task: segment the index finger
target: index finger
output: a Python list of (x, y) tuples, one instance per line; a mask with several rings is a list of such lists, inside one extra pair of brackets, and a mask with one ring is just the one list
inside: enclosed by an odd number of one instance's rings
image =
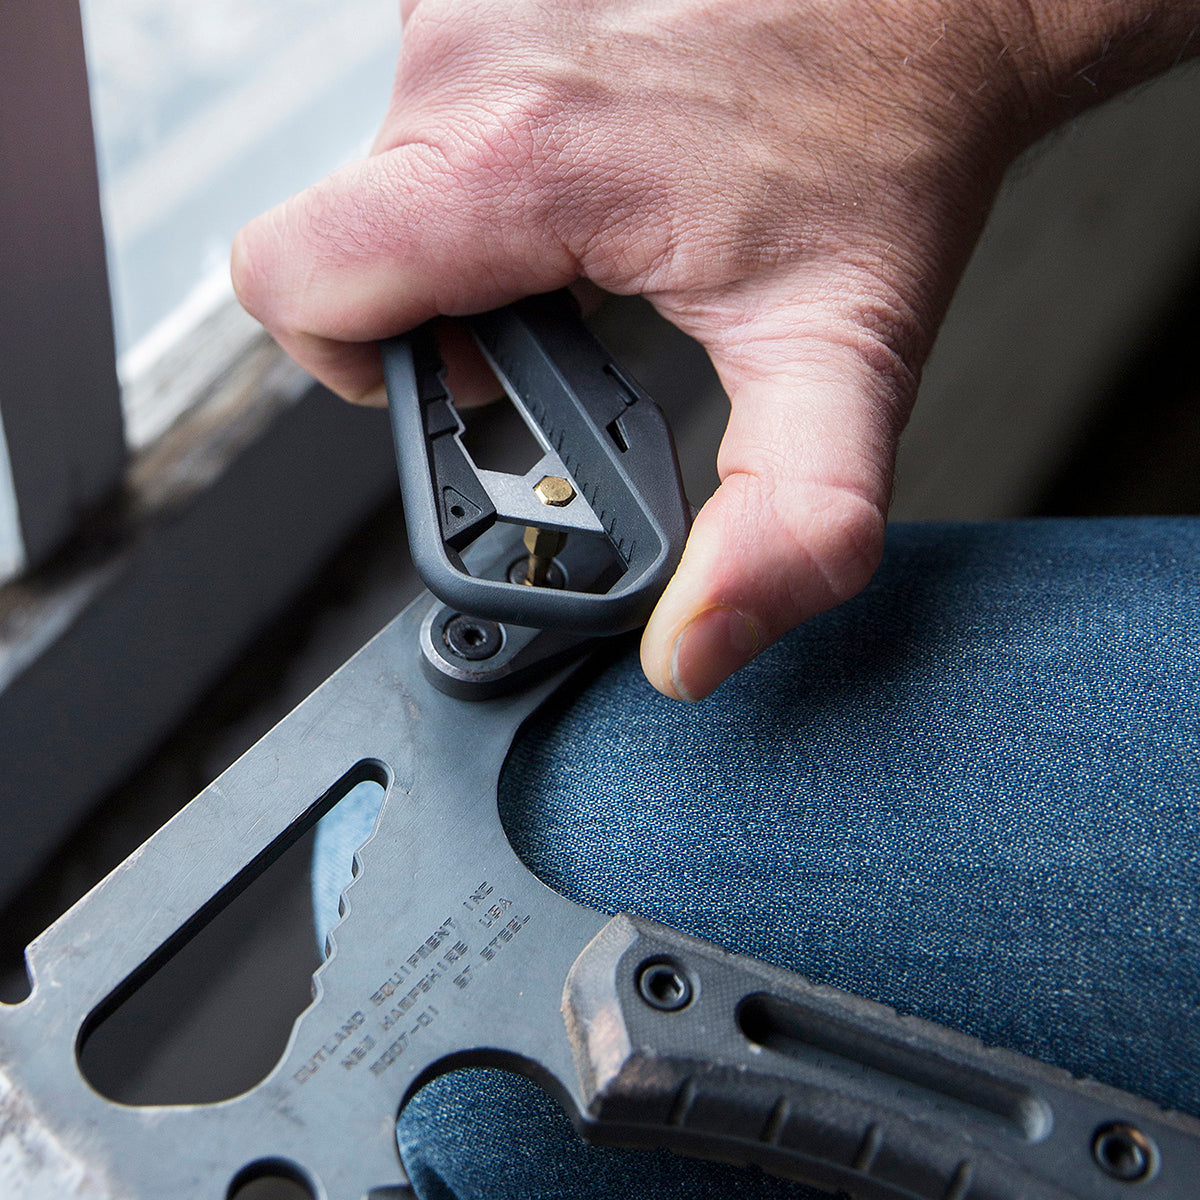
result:
[(530, 214), (529, 189), (509, 186), (493, 171), (459, 170), (448, 153), (429, 143), (409, 143), (344, 168), (248, 224), (235, 239), (232, 261), (233, 284), (241, 302), (300, 364), (342, 397), (358, 400), (379, 387), (381, 376), (375, 343), (439, 314), (456, 315), (493, 308), (532, 292), (549, 291), (570, 281), (578, 271), (572, 257), (547, 233), (547, 223)]

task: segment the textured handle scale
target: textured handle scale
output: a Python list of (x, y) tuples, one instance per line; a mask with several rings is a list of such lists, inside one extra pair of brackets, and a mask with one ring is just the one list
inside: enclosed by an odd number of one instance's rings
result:
[(564, 1017), (574, 1046), (582, 1101), (576, 1121), (585, 1137), (597, 1143), (666, 1147), (690, 1156), (758, 1165), (772, 1173), (869, 1200), (1194, 1200), (1200, 1193), (1200, 1121), (1161, 1110), (1148, 1102), (912, 1017), (636, 918), (617, 916), (593, 941), (572, 967), (563, 995)]

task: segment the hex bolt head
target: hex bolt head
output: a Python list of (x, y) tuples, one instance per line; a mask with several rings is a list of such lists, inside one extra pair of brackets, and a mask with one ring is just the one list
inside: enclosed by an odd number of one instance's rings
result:
[(554, 476), (544, 476), (534, 487), (534, 491), (541, 503), (548, 506), (563, 507), (570, 503), (575, 497), (576, 493), (570, 482), (565, 478)]
[[(524, 542), (529, 554), (527, 566), (523, 582), (531, 586), (546, 586), (550, 581), (550, 574), (554, 559), (564, 548), (567, 536), (565, 532), (546, 530), (533, 525), (525, 527)], [(558, 507), (567, 506), (575, 497), (576, 493), (571, 483), (566, 478), (555, 476), (543, 476), (534, 487), (535, 494), (543, 505)]]

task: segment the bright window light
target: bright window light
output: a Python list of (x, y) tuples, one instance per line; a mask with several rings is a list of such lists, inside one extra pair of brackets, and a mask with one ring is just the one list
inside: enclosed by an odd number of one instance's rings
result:
[[(229, 299), (228, 256), (233, 234), (247, 219), (364, 152), (385, 110), (400, 36), (395, 0), (205, 0), (82, 0), (120, 369), (126, 383)], [(126, 405), (127, 437), (135, 448), (154, 437), (175, 414), (131, 411)]]

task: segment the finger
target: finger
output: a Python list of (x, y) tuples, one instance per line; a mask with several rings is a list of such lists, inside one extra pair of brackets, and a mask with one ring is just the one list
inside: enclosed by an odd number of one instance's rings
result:
[[(451, 320), (438, 321), (436, 332), (439, 353), (445, 368), (444, 379), (448, 392), (457, 408), (475, 407), (499, 399), (504, 393), (504, 388), (473, 338), (461, 323)], [(361, 355), (363, 378), (360, 391), (349, 397), (354, 403), (372, 407), (386, 407), (388, 397), (384, 386), (378, 344), (373, 342), (357, 345), (305, 338), (301, 335), (280, 339), (286, 351), (299, 361), (302, 355), (311, 373), (320, 377), (320, 372), (331, 373), (320, 365), (332, 346), (339, 369), (343, 369), (349, 355)]]
[(897, 435), (910, 406), (913, 382), (900, 361), (880, 347), (873, 364), (857, 347), (824, 337), (809, 340), (789, 339), (770, 348), (769, 358), (785, 367), (748, 369), (716, 360), (731, 397), (731, 418), (717, 462), (722, 483), (697, 516), (679, 569), (658, 604), (642, 637), (642, 663), (650, 682), (666, 695), (697, 701), (789, 629), (855, 594), (869, 579), (881, 557)]
[(407, 23), (420, 2), (420, 0), (401, 0), (400, 5), (400, 17), (402, 25)]
[(550, 290), (574, 279), (578, 267), (569, 252), (547, 234), (548, 222), (536, 210), (535, 189), (511, 187), (504, 169), (457, 169), (451, 155), (428, 144), (408, 144), (351, 165), (250, 223), (235, 239), (232, 262), (233, 284), (241, 302), (303, 367), (347, 399), (361, 399), (379, 388), (381, 377), (376, 342), (439, 314), (455, 315), (493, 308), (527, 294)]
[(503, 386), (472, 336), (459, 321), (439, 321), (437, 332), (439, 353), (445, 366), (444, 383), (457, 408), (473, 407), (499, 399), (504, 393)]
[[(474, 338), (462, 322), (454, 320), (441, 320), (437, 326), (438, 349), (445, 367), (444, 381), (456, 408), (476, 407), (500, 399), (505, 393), (505, 389)], [(594, 313), (602, 301), (604, 292), (584, 279), (569, 285), (584, 317)]]

